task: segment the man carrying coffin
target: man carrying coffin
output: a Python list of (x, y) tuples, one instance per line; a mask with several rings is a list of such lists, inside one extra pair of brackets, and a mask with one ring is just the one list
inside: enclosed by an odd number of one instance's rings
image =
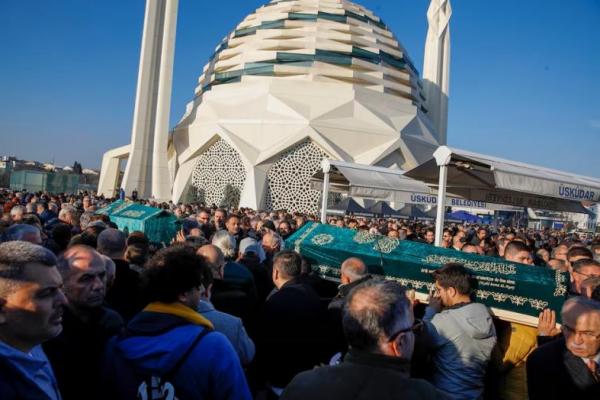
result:
[(436, 291), (433, 297), (431, 297), (423, 319), (424, 324), (423, 337), (425, 344), (432, 353), (434, 366), (432, 382), (439, 390), (444, 392), (451, 399), (475, 399), (483, 397), (485, 372), (496, 342), (496, 334), (491, 315), (485, 305), (471, 302), (470, 296), (473, 289), (473, 279), (463, 265), (457, 264), (447, 264), (433, 273)]

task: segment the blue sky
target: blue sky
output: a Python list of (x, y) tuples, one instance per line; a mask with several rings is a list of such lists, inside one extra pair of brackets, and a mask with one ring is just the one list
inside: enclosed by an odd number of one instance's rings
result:
[[(500, 1), (454, 0), (451, 24), (452, 50), (449, 129), (449, 144), (461, 148), (592, 176), (600, 175), (600, 0), (504, 0)], [(21, 158), (69, 164), (76, 160), (90, 167), (99, 167), (103, 151), (129, 143), (132, 120), (145, 1), (141, 0), (0, 0), (0, 45), (3, 55), (0, 65), (0, 154), (12, 154)], [(217, 43), (248, 14), (264, 2), (257, 0), (239, 0), (212, 2), (201, 0), (180, 0), (171, 117), (172, 126), (179, 120), (193, 94), (199, 75)], [(428, 0), (362, 0), (362, 4), (382, 17), (406, 48), (418, 68), (422, 70)]]

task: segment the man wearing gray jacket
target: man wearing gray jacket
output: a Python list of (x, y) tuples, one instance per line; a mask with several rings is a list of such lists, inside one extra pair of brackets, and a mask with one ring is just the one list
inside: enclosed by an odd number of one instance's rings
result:
[(433, 273), (436, 291), (430, 299), (423, 321), (423, 337), (425, 344), (431, 351), (434, 365), (432, 383), (452, 399), (479, 399), (483, 397), (485, 371), (496, 342), (496, 334), (491, 315), (485, 305), (471, 302), (470, 296), (473, 289), (473, 279), (465, 267), (459, 264), (447, 264)]
[(229, 314), (216, 310), (212, 304), (208, 299), (202, 299), (199, 304), (197, 311), (206, 318), (213, 324), (215, 330), (224, 334), (230, 341), (238, 355), (242, 365), (248, 365), (253, 359), (255, 355), (255, 344), (247, 334), (241, 319)]

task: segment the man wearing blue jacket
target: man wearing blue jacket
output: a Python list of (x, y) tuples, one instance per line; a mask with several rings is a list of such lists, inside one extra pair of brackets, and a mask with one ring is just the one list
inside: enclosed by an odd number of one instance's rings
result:
[(175, 246), (160, 251), (150, 261), (146, 272), (144, 292), (150, 304), (130, 321), (124, 333), (109, 342), (106, 359), (107, 399), (130, 399), (134, 398), (155, 399), (177, 398), (181, 400), (190, 399), (252, 399), (238, 357), (228, 339), (220, 333), (214, 331), (211, 323), (195, 311), (201, 296), (202, 286), (209, 272), (202, 258), (196, 255), (191, 247)]
[(52, 252), (38, 245), (22, 241), (10, 241), (0, 245), (0, 398), (4, 400), (26, 399), (31, 400), (60, 400), (61, 398), (56, 380), (50, 364), (41, 347), (42, 343), (60, 334), (62, 327), (63, 306), (68, 302), (62, 290), (62, 278), (56, 267), (56, 259)]

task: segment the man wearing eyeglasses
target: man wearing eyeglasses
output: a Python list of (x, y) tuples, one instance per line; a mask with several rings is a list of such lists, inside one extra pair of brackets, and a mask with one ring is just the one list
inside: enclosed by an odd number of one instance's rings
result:
[(571, 398), (578, 399), (600, 399), (600, 302), (579, 297), (575, 297), (565, 302), (562, 311), (562, 327), (563, 337), (538, 348), (531, 355), (527, 363), (527, 376), (530, 400), (542, 399), (546, 400)]
[(442, 391), (451, 399), (478, 399), (482, 397), (484, 388), (484, 375), (496, 342), (496, 333), (490, 313), (485, 305), (472, 302), (470, 296), (473, 289), (473, 279), (464, 266), (459, 264), (447, 264), (434, 272), (435, 292), (431, 297), (423, 319), (424, 323), (422, 337), (424, 345), (430, 350), (433, 360), (433, 371), (432, 382), (436, 388)]
[(350, 348), (342, 363), (338, 365), (318, 368), (301, 373), (294, 378), (284, 391), (281, 400), (324, 400), (351, 399), (355, 400), (430, 399), (441, 398), (432, 385), (422, 380), (410, 378), (410, 362), (414, 346), (414, 321), (410, 304), (405, 291), (398, 283), (390, 281), (370, 280), (353, 289), (348, 296), (343, 311), (343, 326)]

